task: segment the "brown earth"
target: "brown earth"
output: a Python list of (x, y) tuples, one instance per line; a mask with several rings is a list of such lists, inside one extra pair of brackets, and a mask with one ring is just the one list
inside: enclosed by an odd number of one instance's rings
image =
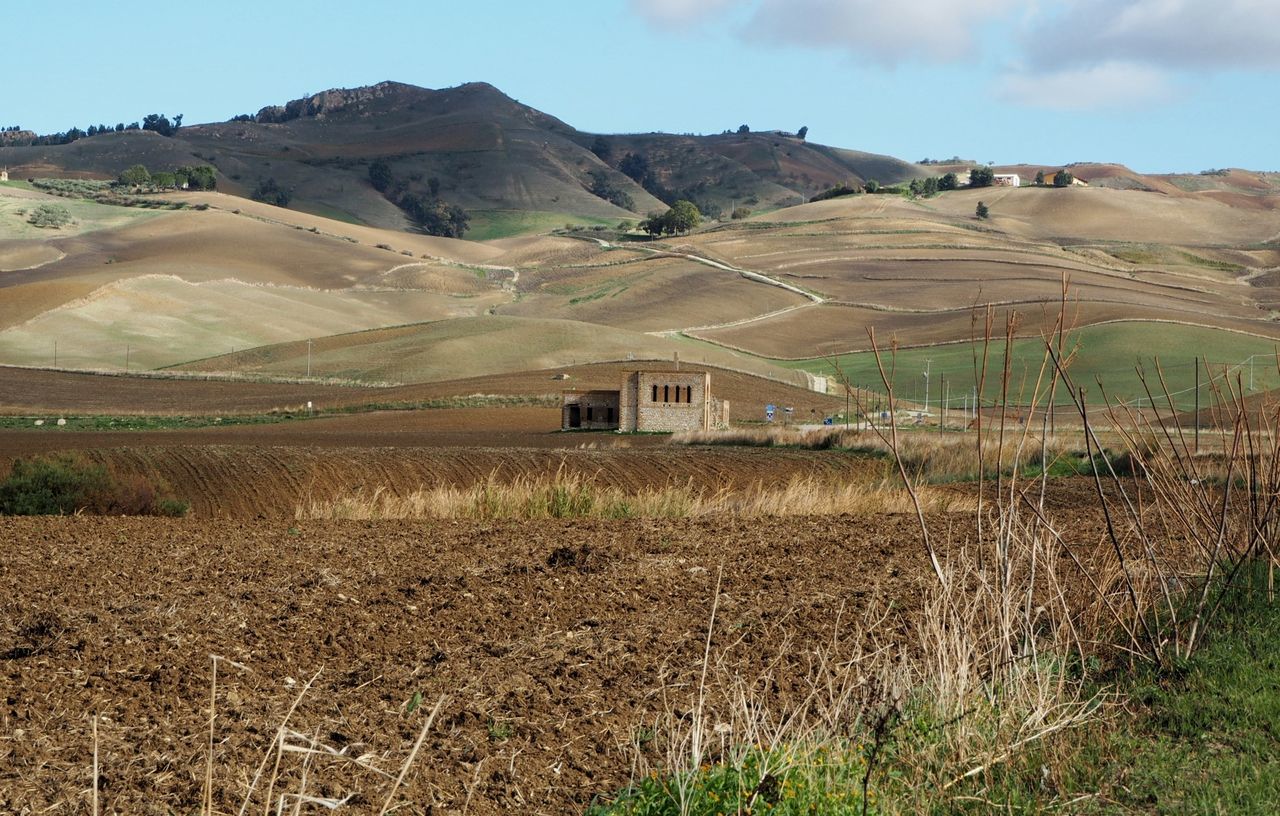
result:
[[(221, 380), (177, 379), (95, 374), (0, 366), (0, 414), (33, 415), (64, 413), (74, 415), (109, 414), (185, 415), (256, 414), (276, 410), (295, 411), (309, 400), (320, 410), (484, 395), (555, 396), (568, 389), (618, 388), (624, 371), (670, 368), (673, 362), (637, 360), (574, 366), (383, 388), (348, 387), (310, 383), (267, 383)], [(804, 388), (733, 371), (685, 363), (686, 371), (712, 371), (712, 390), (716, 397), (730, 400), (734, 416), (756, 418), (766, 403), (794, 406), (798, 416), (832, 411), (840, 401)], [(465, 415), (480, 430), (516, 429), (541, 431), (558, 429), (559, 420), (542, 418), (528, 425), (529, 416), (490, 412)]]
[[(559, 523), (242, 522), (74, 517), (0, 520), (5, 556), (0, 562), (0, 812), (89, 812), (94, 745), (90, 717), (97, 715), (102, 813), (190, 813), (199, 806), (208, 752), (212, 654), (220, 656), (213, 739), (213, 803), (220, 813), (236, 812), (286, 710), (310, 676), (320, 673), (288, 724), (302, 739), (313, 738), (345, 756), (316, 758), (309, 770), (309, 793), (337, 798), (354, 795), (342, 812), (377, 813), (391, 780), (353, 764), (353, 755), (394, 776), (436, 699), (445, 699), (400, 792), (401, 814), (580, 813), (594, 796), (625, 785), (638, 751), (654, 764), (674, 721), (692, 707), (718, 570), (724, 575), (711, 652), (727, 672), (758, 677), (777, 658), (769, 699), (779, 704), (804, 688), (807, 661), (828, 646), (843, 655), (842, 624), (892, 600), (907, 615), (918, 603), (920, 578), (928, 568), (908, 517)], [(277, 791), (297, 788), (301, 755), (285, 753)], [(712, 668), (710, 711), (718, 709), (720, 669)], [(410, 714), (408, 704), (418, 693), (423, 706)]]
[(312, 432), (293, 437), (247, 429), (241, 434), (189, 432), (149, 432), (134, 434), (7, 435), (0, 440), (0, 470), (7, 470), (8, 457), (70, 449), (121, 478), (139, 475), (191, 504), (191, 514), (203, 518), (291, 518), (302, 502), (335, 500), (380, 489), (394, 495), (406, 495), (420, 488), (473, 485), (493, 478), (504, 483), (522, 477), (583, 477), (603, 486), (618, 486), (630, 491), (671, 486), (710, 490), (747, 487), (756, 483), (785, 484), (794, 477), (815, 477), (832, 483), (877, 481), (887, 475), (884, 462), (839, 452), (719, 448), (707, 450), (663, 445), (661, 438), (637, 438), (640, 449), (631, 450), (632, 439), (609, 434), (556, 435), (548, 441), (601, 447), (574, 448), (528, 447), (489, 448), (461, 447), (468, 439), (463, 433), (438, 438), (368, 434), (335, 437), (328, 446)]

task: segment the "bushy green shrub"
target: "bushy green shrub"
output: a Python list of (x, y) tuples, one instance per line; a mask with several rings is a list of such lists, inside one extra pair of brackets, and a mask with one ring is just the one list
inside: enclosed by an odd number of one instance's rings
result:
[(91, 465), (71, 455), (62, 454), (44, 458), (19, 459), (13, 463), (10, 474), (4, 482), (0, 482), (0, 515), (65, 515), (88, 509), (107, 489), (109, 481), (105, 469), (99, 465)]
[(37, 207), (28, 218), (29, 223), (37, 227), (58, 229), (72, 222), (72, 216), (67, 208), (59, 205), (51, 204), (42, 204)]
[(14, 462), (9, 475), (0, 485), (0, 515), (68, 515), (82, 512), (99, 515), (157, 515), (177, 517), (186, 515), (190, 504), (168, 494), (167, 488), (137, 474), (113, 478), (103, 466), (87, 462), (72, 454), (64, 454), (19, 459)]

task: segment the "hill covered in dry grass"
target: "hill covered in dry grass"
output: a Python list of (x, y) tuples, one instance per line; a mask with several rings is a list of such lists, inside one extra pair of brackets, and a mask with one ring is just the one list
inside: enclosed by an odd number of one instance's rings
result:
[[(542, 213), (537, 222), (558, 226), (571, 219), (610, 223), (664, 208), (677, 196), (696, 200), (705, 210), (730, 209), (734, 203), (767, 208), (797, 203), (835, 184), (872, 178), (892, 183), (915, 175), (915, 166), (893, 158), (826, 147), (778, 132), (706, 136), (677, 136), (657, 133), (629, 136), (596, 136), (520, 103), (485, 82), (434, 91), (391, 81), (367, 87), (332, 90), (247, 114), (239, 121), (184, 126), (169, 138), (150, 131), (107, 132), (60, 146), (0, 146), (0, 164), (10, 167), (14, 177), (61, 176), (112, 178), (135, 163), (161, 169), (198, 164), (216, 166), (219, 190), (247, 196), (268, 179), (290, 195), (290, 208), (397, 231), (413, 227), (393, 199), (370, 182), (370, 166), (380, 159), (390, 171), (392, 185), (400, 194), (435, 195), (472, 213), (473, 223), (484, 235), (520, 230), (515, 213)], [(629, 153), (647, 163), (648, 174), (622, 172)]]

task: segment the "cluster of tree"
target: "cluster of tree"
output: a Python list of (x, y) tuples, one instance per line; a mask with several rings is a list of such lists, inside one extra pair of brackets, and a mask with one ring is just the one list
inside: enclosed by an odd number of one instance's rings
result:
[(750, 216), (752, 212), (750, 209), (744, 206), (739, 206), (734, 208), (731, 215), (731, 219), (736, 220), (744, 219)]
[(291, 192), (281, 187), (275, 179), (272, 177), (265, 180), (260, 181), (251, 193), (251, 197), (255, 200), (281, 207), (287, 207), (291, 199)]
[[(171, 121), (162, 114), (149, 114), (140, 122), (134, 122), (129, 124), (119, 123), (113, 126), (103, 124), (91, 125), (85, 130), (75, 126), (66, 131), (36, 136), (23, 144), (15, 144), (15, 146), (53, 146), (69, 144), (78, 140), (107, 133), (142, 130), (151, 130), (161, 135), (173, 137), (181, 126), (182, 114), (178, 115)], [(21, 129), (15, 126), (4, 129), (8, 131), (17, 132)]]
[(462, 238), (469, 227), (469, 214), (461, 207), (449, 204), (440, 197), (440, 180), (434, 176), (427, 180), (428, 193), (411, 191), (407, 182), (397, 181), (389, 164), (385, 159), (379, 158), (370, 163), (369, 179), (372, 186), (386, 198), (398, 207), (426, 234), (443, 237)]
[(991, 187), (994, 183), (994, 170), (986, 166), (979, 166), (971, 169), (969, 175), (969, 187)]
[(641, 230), (652, 236), (663, 234), (670, 235), (687, 232), (697, 227), (702, 222), (702, 215), (696, 205), (686, 200), (679, 200), (663, 214), (651, 213), (638, 225)]
[(975, 214), (978, 219), (987, 219), (989, 216), (989, 208), (983, 201), (979, 201), (976, 207)]
[(940, 159), (924, 158), (916, 163), (925, 166), (944, 164), (959, 164), (972, 163), (957, 156), (954, 156), (949, 159)]
[(618, 187), (610, 178), (608, 173), (604, 171), (593, 170), (588, 173), (593, 180), (588, 190), (594, 195), (604, 199), (615, 205), (627, 210), (633, 210), (635, 206), (633, 198), (624, 190)]
[(245, 123), (252, 123), (257, 121), (257, 118), (255, 114), (241, 114), (233, 117), (231, 121)]
[(937, 177), (928, 177), (924, 179), (912, 179), (909, 185), (909, 192), (914, 197), (931, 197), (940, 193), (940, 179)]
[(817, 194), (810, 198), (811, 203), (845, 196), (856, 195), (863, 193), (863, 188), (851, 182), (847, 182), (835, 186)]
[(181, 127), (183, 116), (182, 114), (177, 115), (172, 122), (165, 115), (152, 113), (145, 116), (142, 123), (142, 130), (157, 132), (161, 136), (173, 137)]
[(152, 174), (144, 165), (138, 164), (131, 167), (122, 172), (117, 180), (118, 184), (131, 187), (145, 187), (155, 189), (174, 189), (181, 188), (193, 190), (216, 190), (216, 173), (213, 167), (206, 165), (179, 167), (171, 171), (158, 171)]
[(22, 130), (21, 126), (15, 125), (14, 126), (10, 126), (3, 128), (3, 132), (18, 132)]

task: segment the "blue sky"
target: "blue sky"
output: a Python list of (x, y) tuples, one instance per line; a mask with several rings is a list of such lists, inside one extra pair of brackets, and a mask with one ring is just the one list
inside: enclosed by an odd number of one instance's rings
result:
[(365, 0), (361, 3), (226, 1), (218, 3), (65, 0), (54, 4), (25, 3), (6, 9), (0, 57), (0, 126), (19, 125), (42, 132), (139, 119), (146, 113), (184, 114), (186, 123), (215, 121), (332, 87), (351, 87), (391, 79), (437, 88), (480, 79), (585, 131), (717, 132), (743, 124), (759, 129), (810, 127), (810, 140), (913, 159), (957, 156), (998, 163), (1116, 161), (1146, 172), (1178, 172), (1232, 166), (1279, 171), (1280, 2), (1273, 0), (609, 0), (554, 2)]

